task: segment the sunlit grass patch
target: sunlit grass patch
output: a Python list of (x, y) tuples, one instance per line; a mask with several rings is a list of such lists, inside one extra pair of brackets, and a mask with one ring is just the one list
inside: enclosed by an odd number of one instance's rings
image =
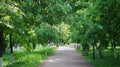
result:
[(46, 47), (44, 48), (43, 46), (42, 48), (38, 48), (30, 52), (24, 50), (22, 51), (15, 51), (14, 54), (14, 64), (11, 64), (10, 58), (10, 54), (8, 54), (8, 53), (4, 55), (3, 60), (3, 67), (38, 67), (40, 64), (41, 63), (50, 55), (55, 51), (55, 48), (50, 48)]

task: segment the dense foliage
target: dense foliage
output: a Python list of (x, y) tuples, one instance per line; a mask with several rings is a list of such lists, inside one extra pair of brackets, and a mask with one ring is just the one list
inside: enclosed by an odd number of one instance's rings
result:
[(119, 25), (120, 17), (120, 1), (118, 0), (0, 0), (0, 48), (0, 57), (2, 57), (2, 55), (5, 49), (6, 48), (10, 46), (11, 50), (11, 53), (13, 53), (13, 46), (22, 46), (26, 48), (26, 49), (30, 51), (34, 49), (35, 49), (37, 44), (41, 44), (45, 46), (49, 43), (52, 42), (58, 43), (61, 42), (67, 43), (74, 42), (82, 44), (83, 50), (89, 49), (89, 45), (93, 45), (93, 49), (96, 48), (95, 51), (98, 52), (99, 57), (101, 58), (103, 57), (102, 52), (106, 48), (111, 45), (111, 48), (114, 49), (114, 55), (116, 58), (116, 46), (119, 46), (120, 42), (120, 23)]

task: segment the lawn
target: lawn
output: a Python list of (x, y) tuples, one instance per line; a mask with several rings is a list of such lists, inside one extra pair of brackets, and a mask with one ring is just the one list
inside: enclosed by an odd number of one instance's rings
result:
[[(89, 54), (88, 56), (84, 56), (90, 63), (94, 65), (94, 67), (120, 67), (120, 47), (117, 47), (117, 58), (114, 58), (114, 56), (113, 51), (109, 48), (104, 50), (103, 53), (103, 58), (101, 59), (97, 57), (99, 56), (95, 56), (95, 61), (93, 61), (92, 56), (92, 49), (90, 49)], [(77, 50), (80, 52), (81, 55), (82, 53), (81, 49)]]
[(30, 52), (29, 52), (25, 50), (15, 51), (14, 54), (14, 64), (11, 64), (10, 59), (10, 55), (11, 54), (7, 53), (3, 56), (3, 67), (38, 67), (40, 64), (41, 63), (50, 55), (53, 53), (54, 53), (55, 49), (54, 47), (52, 48), (46, 48), (48, 47), (45, 48), (41, 47), (43, 48), (38, 48)]

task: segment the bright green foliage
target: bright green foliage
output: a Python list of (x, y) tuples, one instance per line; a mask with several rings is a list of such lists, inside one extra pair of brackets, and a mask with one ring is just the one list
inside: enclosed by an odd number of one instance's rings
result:
[(67, 43), (70, 41), (70, 37), (69, 39), (71, 33), (69, 29), (70, 27), (70, 25), (63, 23), (62, 22), (59, 26), (58, 24), (59, 34), (57, 37), (59, 37), (60, 42)]
[(50, 26), (50, 25), (46, 23), (42, 23), (41, 25), (40, 23), (40, 26), (36, 28), (35, 27), (36, 36), (37, 34), (38, 43), (42, 43), (43, 45), (49, 43), (49, 42), (53, 42), (57, 41), (57, 35), (59, 35), (58, 32), (57, 28), (54, 26)]
[(60, 25), (54, 26), (55, 25), (52, 26), (46, 23), (42, 23), (41, 25), (40, 23), (40, 26), (36, 28), (35, 27), (36, 36), (37, 34), (38, 43), (46, 44), (50, 42), (54, 42), (56, 43), (59, 42), (57, 43), (62, 42), (67, 43), (70, 33), (68, 29), (69, 29), (69, 25), (62, 23)]
[[(6, 35), (4, 36), (8, 36), (9, 34), (13, 34), (13, 44), (19, 44), (25, 46), (27, 48), (31, 43), (35, 48), (35, 44), (40, 43), (47, 43), (51, 41), (58, 41), (59, 39), (59, 35), (58, 37), (59, 32), (57, 31), (54, 32), (55, 28), (54, 28), (56, 24), (60, 24), (61, 22), (67, 20), (63, 17), (67, 16), (67, 15), (72, 9), (70, 5), (67, 1), (65, 2), (61, 0), (21, 0), (23, 1), (15, 0), (1, 0), (0, 5), (0, 26)], [(45, 24), (45, 29), (47, 30), (41, 30), (45, 33), (40, 34), (36, 34), (35, 30), (33, 30), (37, 27), (39, 27), (43, 25), (41, 24)], [(38, 38), (36, 38), (36, 36), (41, 36)], [(46, 25), (47, 23), (47, 27)], [(38, 39), (40, 40), (37, 40)], [(27, 45), (24, 45), (25, 44)]]
[[(37, 43), (38, 44), (39, 43), (46, 46), (45, 44), (49, 43), (50, 42), (63, 42), (65, 43), (70, 42), (74, 42), (81, 43), (83, 47), (89, 46), (93, 44), (93, 42), (99, 53), (100, 54), (102, 50), (106, 48), (110, 45), (112, 45), (112, 48), (114, 48), (120, 44), (120, 22), (119, 24), (120, 18), (120, 1), (118, 0), (0, 0), (0, 32), (4, 31), (1, 34), (2, 37), (4, 32), (4, 35), (6, 47), (9, 46), (9, 34), (12, 34), (12, 40), (13, 46), (18, 46), (19, 43), (21, 45), (19, 46), (24, 46), (27, 50), (31, 51), (31, 49), (35, 49)], [(2, 46), (0, 46), (0, 47), (4, 47)]]
[(71, 19), (73, 18), (74, 19), (71, 23), (71, 29), (72, 33), (71, 37), (73, 40), (73, 42), (75, 42), (83, 44), (93, 44), (93, 40), (95, 45), (95, 46), (99, 52), (99, 55), (101, 55), (101, 50), (108, 47), (109, 44), (110, 46), (110, 44), (115, 47), (120, 44), (120, 39), (119, 41), (120, 34), (119, 36), (120, 30), (119, 32), (120, 27), (119, 20), (120, 16), (119, 18), (119, 8), (120, 4), (118, 0), (112, 1), (114, 0), (88, 0), (90, 1), (82, 0), (76, 0), (76, 2), (72, 3), (73, 10), (75, 10), (74, 13), (74, 14), (72, 18), (70, 17)]
[[(50, 48), (45, 47), (47, 48), (40, 47), (42, 48), (38, 48), (33, 51), (30, 53), (28, 52), (23, 49), (19, 51), (15, 51), (14, 54), (14, 59), (15, 63), (13, 64), (11, 64), (10, 59), (9, 53), (6, 53), (3, 58), (3, 67), (38, 67), (40, 64), (41, 63), (50, 55), (55, 51), (55, 48), (54, 47)], [(45, 54), (47, 51), (47, 55)]]

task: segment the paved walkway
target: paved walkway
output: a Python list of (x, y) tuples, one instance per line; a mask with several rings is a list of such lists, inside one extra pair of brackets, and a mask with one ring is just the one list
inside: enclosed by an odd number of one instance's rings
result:
[(85, 60), (78, 52), (74, 50), (75, 49), (69, 46), (61, 46), (63, 47), (59, 47), (57, 51), (52, 55), (54, 56), (49, 57), (48, 60), (44, 61), (46, 62), (44, 63), (39, 67), (93, 67), (90, 63)]

